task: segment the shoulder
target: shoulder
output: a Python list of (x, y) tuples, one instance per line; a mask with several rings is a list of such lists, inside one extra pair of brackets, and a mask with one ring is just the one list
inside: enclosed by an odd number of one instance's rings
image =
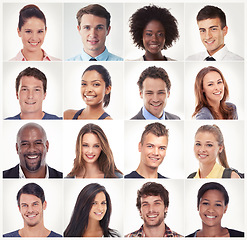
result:
[(3, 178), (19, 178), (19, 164), (16, 165), (16, 166), (4, 171), (3, 172)]
[(57, 116), (53, 114), (50, 114), (45, 112), (45, 114), (43, 118), (41, 119), (46, 120), (62, 120), (62, 118)]
[(168, 178), (164, 176), (159, 173), (158, 174), (158, 178), (163, 178), (167, 179)]
[(244, 232), (243, 232), (236, 230), (232, 229), (228, 229), (228, 231), (230, 235), (230, 237), (244, 237)]
[(141, 119), (145, 120), (145, 119), (142, 113), (142, 108), (135, 116), (130, 119), (132, 120), (136, 120)]
[(169, 119), (180, 120), (180, 119), (177, 115), (166, 112), (165, 111), (165, 115), (166, 119)]
[(114, 172), (117, 178), (123, 178), (123, 174), (119, 173), (121, 172), (116, 171)]
[(234, 109), (235, 111), (237, 109), (235, 104), (228, 102), (226, 102), (226, 105), (229, 107)]
[(195, 118), (198, 120), (207, 119), (214, 119), (212, 114), (210, 110), (206, 107), (204, 107), (196, 114)]
[(3, 237), (20, 237), (19, 233), (17, 232), (20, 230), (17, 230), (12, 232), (4, 234), (3, 233)]
[(169, 57), (163, 56), (166, 57), (167, 61), (176, 61), (176, 60)]
[(143, 56), (139, 57), (138, 59), (126, 60), (127, 61), (144, 61), (144, 60)]
[(55, 169), (48, 166), (49, 172), (49, 178), (63, 178), (63, 173), (58, 171)]
[(195, 232), (190, 234), (184, 237), (196, 237), (196, 233), (200, 230), (195, 231)]
[(135, 171), (132, 171), (131, 173), (124, 176), (124, 178), (144, 178)]
[(123, 58), (120, 57), (109, 52), (109, 57), (108, 55), (107, 61), (123, 61)]
[(47, 236), (50, 237), (61, 237), (63, 236), (59, 234), (52, 231), (51, 231), (49, 235)]
[(196, 176), (197, 172), (194, 172), (190, 174), (187, 178), (194, 178)]
[(195, 54), (189, 56), (189, 57), (186, 58), (186, 61), (203, 61), (204, 59), (205, 53), (204, 52), (200, 52)]
[(228, 51), (227, 52), (225, 56), (222, 60), (226, 60), (227, 61), (231, 60), (238, 61), (242, 61), (245, 59), (240, 56), (232, 52)]
[(75, 56), (70, 58), (66, 59), (66, 61), (83, 61), (82, 56), (83, 55), (79, 54)]
[(63, 118), (66, 119), (72, 119), (74, 116), (78, 111), (79, 110), (74, 110), (70, 109), (65, 111), (64, 110)]
[(21, 118), (20, 117), (20, 113), (12, 117), (5, 118), (4, 120), (20, 120)]

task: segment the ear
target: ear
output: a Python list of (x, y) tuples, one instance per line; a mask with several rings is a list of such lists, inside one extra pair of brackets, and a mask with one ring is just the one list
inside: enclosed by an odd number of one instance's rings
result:
[(18, 206), (19, 212), (21, 212), (20, 207), (21, 206)]
[(168, 99), (170, 95), (170, 91), (168, 91), (167, 96)]
[(80, 32), (80, 28), (81, 29), (79, 25), (77, 25), (77, 29), (79, 33)]
[(19, 28), (17, 27), (18, 36), (21, 37), (21, 32)]
[(16, 142), (16, 149), (18, 155), (18, 144)]
[(224, 147), (225, 146), (220, 146), (219, 149), (219, 153), (221, 153), (223, 151)]
[(143, 91), (139, 91), (140, 96), (143, 100)]
[(45, 210), (47, 206), (47, 202), (45, 200), (43, 203), (43, 210)]
[(142, 144), (143, 143), (139, 142), (138, 147), (138, 151), (141, 152)]
[(105, 95), (109, 94), (111, 91), (111, 86), (108, 86), (105, 91)]
[(44, 101), (46, 97), (46, 93), (44, 93), (44, 97), (43, 99)]
[(165, 207), (165, 211), (163, 212), (167, 213), (168, 211), (168, 207)]
[(228, 208), (228, 205), (226, 205), (224, 212), (225, 214)]
[(223, 31), (224, 36), (226, 36), (226, 35), (228, 32), (228, 27), (226, 26), (222, 29)]
[(49, 145), (49, 141), (47, 139), (46, 143), (46, 147), (48, 153)]
[(111, 26), (109, 26), (107, 30), (107, 32), (106, 36), (108, 36), (110, 32), (111, 28)]
[(19, 99), (18, 92), (16, 92), (16, 96), (19, 101)]

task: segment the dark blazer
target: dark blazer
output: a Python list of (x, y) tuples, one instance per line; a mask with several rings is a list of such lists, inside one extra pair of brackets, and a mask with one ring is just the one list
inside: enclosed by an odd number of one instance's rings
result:
[[(181, 119), (177, 116), (173, 114), (166, 112), (165, 113), (165, 119), (168, 120), (179, 120)], [(138, 114), (131, 118), (130, 120), (145, 120), (145, 119), (142, 113), (142, 107), (141, 109), (138, 113)]]
[[(7, 170), (3, 171), (3, 178), (19, 178), (19, 164), (16, 165), (16, 166)], [(55, 169), (48, 166), (49, 174), (49, 178), (63, 178), (63, 174), (60, 172), (56, 170)]]

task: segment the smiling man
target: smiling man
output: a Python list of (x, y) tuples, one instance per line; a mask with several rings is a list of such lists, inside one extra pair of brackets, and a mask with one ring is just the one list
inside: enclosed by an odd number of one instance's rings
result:
[(153, 67), (149, 67), (142, 72), (137, 83), (139, 89), (140, 95), (143, 100), (144, 105), (137, 115), (130, 119), (133, 120), (145, 120), (143, 119), (152, 120), (171, 120), (180, 119), (179, 117), (173, 114), (164, 111), (165, 106), (166, 108), (167, 100), (170, 95), (171, 82), (167, 73), (163, 68), (159, 67), (151, 66)]
[(13, 120), (30, 119), (55, 120), (62, 119), (55, 115), (46, 113), (42, 109), (43, 100), (45, 100), (47, 87), (47, 79), (44, 73), (38, 69), (34, 67), (28, 67), (19, 73), (16, 79), (16, 95), (20, 105), (21, 112), (17, 115), (13, 117), (9, 117), (4, 120)]
[(23, 126), (19, 130), (17, 135), (16, 150), (19, 157), (20, 163), (14, 167), (10, 169), (3, 172), (3, 178), (63, 178), (62, 173), (50, 167), (46, 163), (46, 155), (48, 151), (49, 147), (49, 143), (44, 129), (39, 125), (35, 123), (28, 123)]
[(197, 22), (200, 34), (201, 41), (205, 47), (205, 51), (188, 57), (186, 60), (191, 61), (242, 61), (243, 58), (229, 51), (224, 43), (224, 39), (228, 31), (228, 28), (226, 22), (226, 17), (224, 12), (220, 8), (213, 6), (207, 5), (198, 12), (197, 18)]
[(79, 10), (76, 17), (78, 22), (77, 28), (82, 40), (83, 45), (83, 49), (82, 53), (73, 57), (68, 59), (68, 61), (122, 61), (123, 59), (109, 52), (108, 51), (105, 45), (106, 38), (110, 32), (111, 28), (110, 23), (110, 19), (111, 17), (109, 12), (102, 6), (98, 4), (91, 4)]
[(45, 228), (44, 224), (43, 213), (47, 206), (47, 202), (45, 201), (45, 197), (43, 189), (38, 185), (34, 183), (28, 183), (22, 187), (19, 191), (17, 195), (17, 201), (18, 207), (24, 222), (24, 226), (23, 228), (3, 235), (3, 237), (62, 237), (61, 235), (49, 230)]
[(173, 231), (165, 224), (164, 220), (167, 214), (169, 203), (169, 193), (161, 184), (153, 182), (146, 182), (142, 187), (137, 193), (137, 198), (136, 205), (139, 211), (140, 215), (144, 222), (140, 229), (136, 231), (126, 235), (125, 237), (182, 237), (181, 235)]
[(139, 142), (138, 149), (140, 153), (140, 162), (138, 168), (134, 171), (129, 174), (124, 176), (124, 178), (166, 178), (157, 172), (159, 166), (163, 161), (164, 157), (166, 156), (166, 152), (168, 144), (168, 130), (165, 126), (160, 123), (156, 122), (157, 123), (152, 123), (146, 126), (144, 131), (141, 137), (141, 141)]

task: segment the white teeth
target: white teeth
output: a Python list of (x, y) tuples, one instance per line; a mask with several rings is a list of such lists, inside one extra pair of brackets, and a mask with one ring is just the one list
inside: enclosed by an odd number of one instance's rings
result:
[(150, 215), (147, 217), (152, 218), (154, 218), (158, 216), (156, 215)]
[(212, 219), (217, 217), (215, 216), (210, 216), (206, 215), (206, 217)]
[(29, 215), (28, 218), (31, 218), (37, 216), (35, 215)]
[(96, 97), (94, 96), (88, 96), (84, 95), (85, 98), (92, 99)]
[(151, 158), (149, 159), (156, 161), (160, 159), (157, 158)]
[(36, 46), (40, 43), (38, 42), (36, 43), (30, 43), (31, 45)]
[(35, 156), (27, 156), (28, 158), (33, 159), (34, 159), (38, 157), (38, 155), (33, 155)]
[(157, 107), (161, 105), (160, 103), (158, 104), (152, 104), (154, 103), (150, 104), (155, 107)]

